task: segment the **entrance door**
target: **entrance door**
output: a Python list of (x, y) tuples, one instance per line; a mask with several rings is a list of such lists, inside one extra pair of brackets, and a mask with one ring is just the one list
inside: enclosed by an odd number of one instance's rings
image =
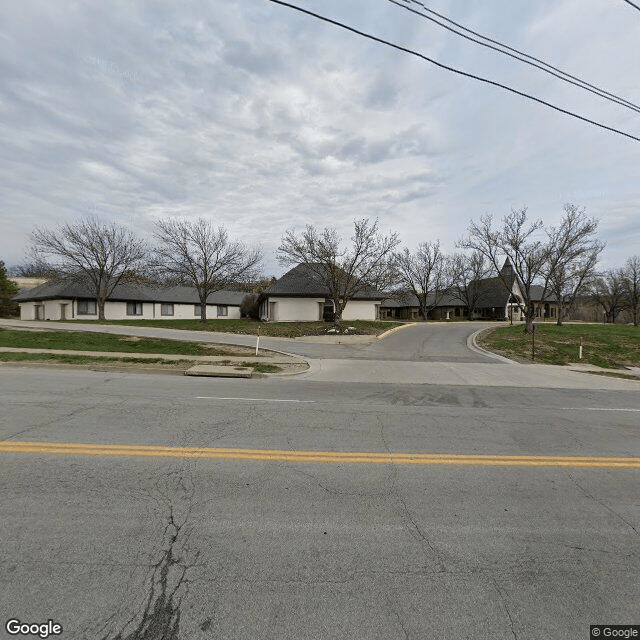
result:
[(328, 299), (324, 301), (323, 312), (323, 318), (324, 322), (333, 322), (335, 317), (333, 301)]
[(65, 320), (67, 319), (66, 312), (67, 308), (67, 304), (62, 304), (61, 302), (60, 307), (60, 318), (61, 320)]
[(269, 321), (273, 322), (276, 321), (276, 302), (269, 302), (269, 313), (268, 317)]
[(41, 305), (37, 304), (36, 306), (35, 304), (35, 320), (42, 320), (43, 318), (43, 305)]

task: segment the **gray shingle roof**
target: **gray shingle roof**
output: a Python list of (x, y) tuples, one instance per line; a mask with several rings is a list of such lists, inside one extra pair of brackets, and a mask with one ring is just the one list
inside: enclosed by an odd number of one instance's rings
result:
[(477, 308), (500, 307), (504, 307), (509, 300), (511, 292), (511, 288), (507, 288), (501, 277), (494, 277), (472, 282), (469, 286), (476, 288), (478, 295), (476, 305)]
[[(261, 297), (268, 296), (301, 297), (325, 297), (329, 295), (329, 289), (312, 270), (306, 264), (300, 264), (290, 270), (264, 291)], [(357, 292), (353, 299), (358, 300), (381, 300), (385, 294), (370, 288)]]
[[(165, 287), (136, 284), (125, 284), (117, 286), (108, 300), (113, 301), (139, 301), (193, 304), (200, 303), (196, 288), (183, 286)], [(21, 291), (14, 297), (15, 301), (20, 302), (64, 298), (95, 298), (95, 294), (89, 286), (68, 281), (60, 281), (56, 282), (49, 282), (35, 288)], [(230, 306), (239, 306), (247, 293), (236, 291), (221, 290), (210, 294), (207, 300), (208, 304), (218, 304)]]
[[(531, 301), (540, 302), (542, 301), (542, 295), (544, 287), (541, 285), (531, 285), (529, 292)], [(551, 302), (556, 302), (555, 297), (548, 289), (544, 297), (544, 301)]]

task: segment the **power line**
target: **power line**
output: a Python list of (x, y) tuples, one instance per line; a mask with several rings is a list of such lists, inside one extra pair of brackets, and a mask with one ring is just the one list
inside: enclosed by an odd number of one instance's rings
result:
[(626, 2), (630, 5), (634, 7), (635, 8), (640, 11), (640, 6), (639, 6), (630, 0), (623, 0)]
[(590, 119), (570, 111), (531, 95), (495, 81), (460, 70), (437, 61), (420, 53), (364, 32), (342, 23), (281, 0), (267, 0), (269, 1), (298, 11), (357, 34), (368, 39), (378, 42), (422, 59), (448, 71), (501, 88), (512, 93), (539, 103), (560, 112), (598, 127), (640, 142), (640, 138), (628, 133)]
[[(418, 0), (388, 0), (389, 2), (428, 20), (455, 34), (475, 43), (503, 54), (539, 69), (566, 82), (579, 87), (603, 98), (640, 113), (640, 106), (570, 74), (554, 66), (526, 53), (483, 35), (466, 27), (431, 9)], [(409, 3), (418, 5), (431, 15), (427, 15), (407, 5)], [(433, 15), (461, 29), (464, 33), (443, 23), (431, 16)], [(473, 36), (466, 35), (467, 32)]]

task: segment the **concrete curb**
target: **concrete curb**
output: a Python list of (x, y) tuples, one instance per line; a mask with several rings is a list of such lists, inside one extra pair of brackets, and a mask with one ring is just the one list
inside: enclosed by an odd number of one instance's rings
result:
[(382, 340), (388, 336), (393, 334), (401, 330), (417, 325), (417, 323), (411, 323), (403, 325), (396, 327), (395, 327), (383, 333), (378, 336), (377, 337), (378, 340)]
[(496, 324), (495, 327), (484, 328), (477, 331), (470, 335), (467, 339), (467, 347), (472, 351), (507, 364), (520, 364), (520, 363), (505, 357), (486, 350), (479, 346), (477, 342), (477, 338), (484, 333), (486, 333), (492, 330), (496, 327), (503, 326), (500, 324)]

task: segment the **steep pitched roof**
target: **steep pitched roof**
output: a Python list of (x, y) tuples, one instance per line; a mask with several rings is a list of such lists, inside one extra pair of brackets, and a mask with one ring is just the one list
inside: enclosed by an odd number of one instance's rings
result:
[[(269, 287), (261, 294), (261, 298), (269, 296), (298, 297), (327, 297), (329, 294), (329, 289), (314, 269), (305, 264), (300, 264), (290, 270)], [(386, 295), (372, 288), (364, 288), (352, 298), (358, 300), (381, 300)]]
[(510, 298), (513, 285), (513, 280), (509, 282), (510, 286), (506, 287), (503, 278), (499, 277), (489, 278), (471, 282), (468, 286), (476, 288), (477, 294), (477, 298), (476, 307), (480, 308), (485, 307), (502, 307), (506, 305)]
[[(136, 284), (121, 284), (115, 287), (113, 294), (107, 300), (112, 301), (134, 301), (168, 303), (199, 304), (199, 298), (195, 288), (182, 286), (166, 287)], [(55, 282), (48, 282), (36, 288), (20, 291), (13, 299), (18, 302), (34, 301), (63, 298), (95, 298), (95, 294), (89, 286), (71, 281), (59, 281)], [(210, 294), (207, 300), (208, 304), (219, 304), (231, 306), (239, 306), (246, 295), (245, 292), (221, 290)]]

